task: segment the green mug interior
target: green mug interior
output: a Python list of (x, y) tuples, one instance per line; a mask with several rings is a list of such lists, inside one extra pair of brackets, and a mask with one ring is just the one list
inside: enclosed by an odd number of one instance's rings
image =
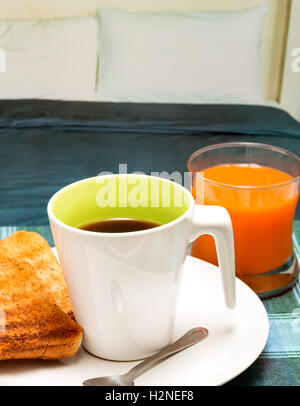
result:
[(188, 209), (191, 205), (193, 199), (190, 193), (183, 187), (166, 179), (142, 175), (133, 175), (117, 175), (99, 176), (74, 183), (64, 188), (54, 196), (51, 206), (54, 216), (59, 220), (65, 224), (74, 227), (78, 227), (104, 219), (111, 218), (130, 218), (152, 220), (161, 224), (166, 224), (182, 216)]

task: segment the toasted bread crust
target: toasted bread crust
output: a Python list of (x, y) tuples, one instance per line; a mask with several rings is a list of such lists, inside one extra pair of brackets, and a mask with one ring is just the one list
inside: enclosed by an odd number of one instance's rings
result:
[[(81, 345), (82, 335), (82, 328), (73, 320), (54, 302), (50, 274), (45, 278), (41, 278), (41, 267), (37, 270), (30, 262), (34, 264), (40, 263), (34, 256), (29, 259), (25, 256), (21, 257), (22, 250), (19, 245), (17, 249), (18, 254), (14, 258), (13, 246), (9, 252), (12, 257), (8, 257), (8, 251), (3, 255), (3, 245), (0, 251), (0, 360), (32, 358), (49, 359), (59, 359), (69, 357), (75, 354)], [(46, 279), (50, 285), (46, 290), (45, 285)]]
[(34, 267), (41, 283), (42, 287), (49, 297), (55, 303), (66, 313), (72, 317), (73, 315), (72, 307), (61, 268), (54, 254), (46, 240), (42, 236), (35, 232), (17, 231), (10, 236), (0, 241), (0, 258), (13, 258), (17, 261), (26, 262)]

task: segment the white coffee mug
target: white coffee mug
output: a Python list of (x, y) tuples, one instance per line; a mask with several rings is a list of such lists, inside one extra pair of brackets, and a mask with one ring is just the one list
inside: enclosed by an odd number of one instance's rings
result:
[[(76, 320), (84, 330), (83, 346), (92, 354), (109, 360), (136, 360), (149, 356), (172, 341), (178, 294), (185, 260), (189, 243), (203, 234), (211, 234), (215, 239), (222, 279), (225, 302), (229, 308), (235, 307), (235, 268), (233, 236), (231, 221), (228, 213), (223, 207), (195, 205), (192, 194), (185, 188), (178, 184), (165, 179), (143, 175), (129, 175), (110, 175), (86, 179), (64, 187), (51, 198), (48, 205), (48, 213), (55, 243), (64, 274)], [(117, 233), (100, 233), (83, 230), (77, 227), (106, 218), (133, 218), (155, 220), (163, 225), (154, 228), (135, 232)]]

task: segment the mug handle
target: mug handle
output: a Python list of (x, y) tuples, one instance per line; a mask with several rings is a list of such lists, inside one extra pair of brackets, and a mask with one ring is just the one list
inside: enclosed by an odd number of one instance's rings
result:
[(189, 243), (193, 241), (200, 236), (204, 234), (209, 234), (213, 236), (215, 241), (217, 252), (218, 260), (222, 278), (223, 289), (225, 302), (228, 308), (234, 308), (236, 300), (235, 287), (235, 267), (234, 244), (232, 225), (229, 214), (225, 208), (219, 206), (203, 205), (199, 205), (195, 204), (190, 219)]

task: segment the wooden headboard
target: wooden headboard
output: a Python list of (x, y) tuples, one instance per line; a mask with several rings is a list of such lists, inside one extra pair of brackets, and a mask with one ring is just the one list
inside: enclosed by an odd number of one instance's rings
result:
[(93, 15), (98, 6), (109, 6), (123, 8), (130, 10), (165, 10), (170, 9), (203, 10), (238, 9), (250, 7), (261, 4), (269, 4), (263, 36), (262, 52), (261, 83), (262, 88), (265, 98), (277, 101), (280, 101), (281, 88), (289, 18), (289, 13), (291, 0), (0, 0), (0, 19), (7, 19), (57, 18)]

